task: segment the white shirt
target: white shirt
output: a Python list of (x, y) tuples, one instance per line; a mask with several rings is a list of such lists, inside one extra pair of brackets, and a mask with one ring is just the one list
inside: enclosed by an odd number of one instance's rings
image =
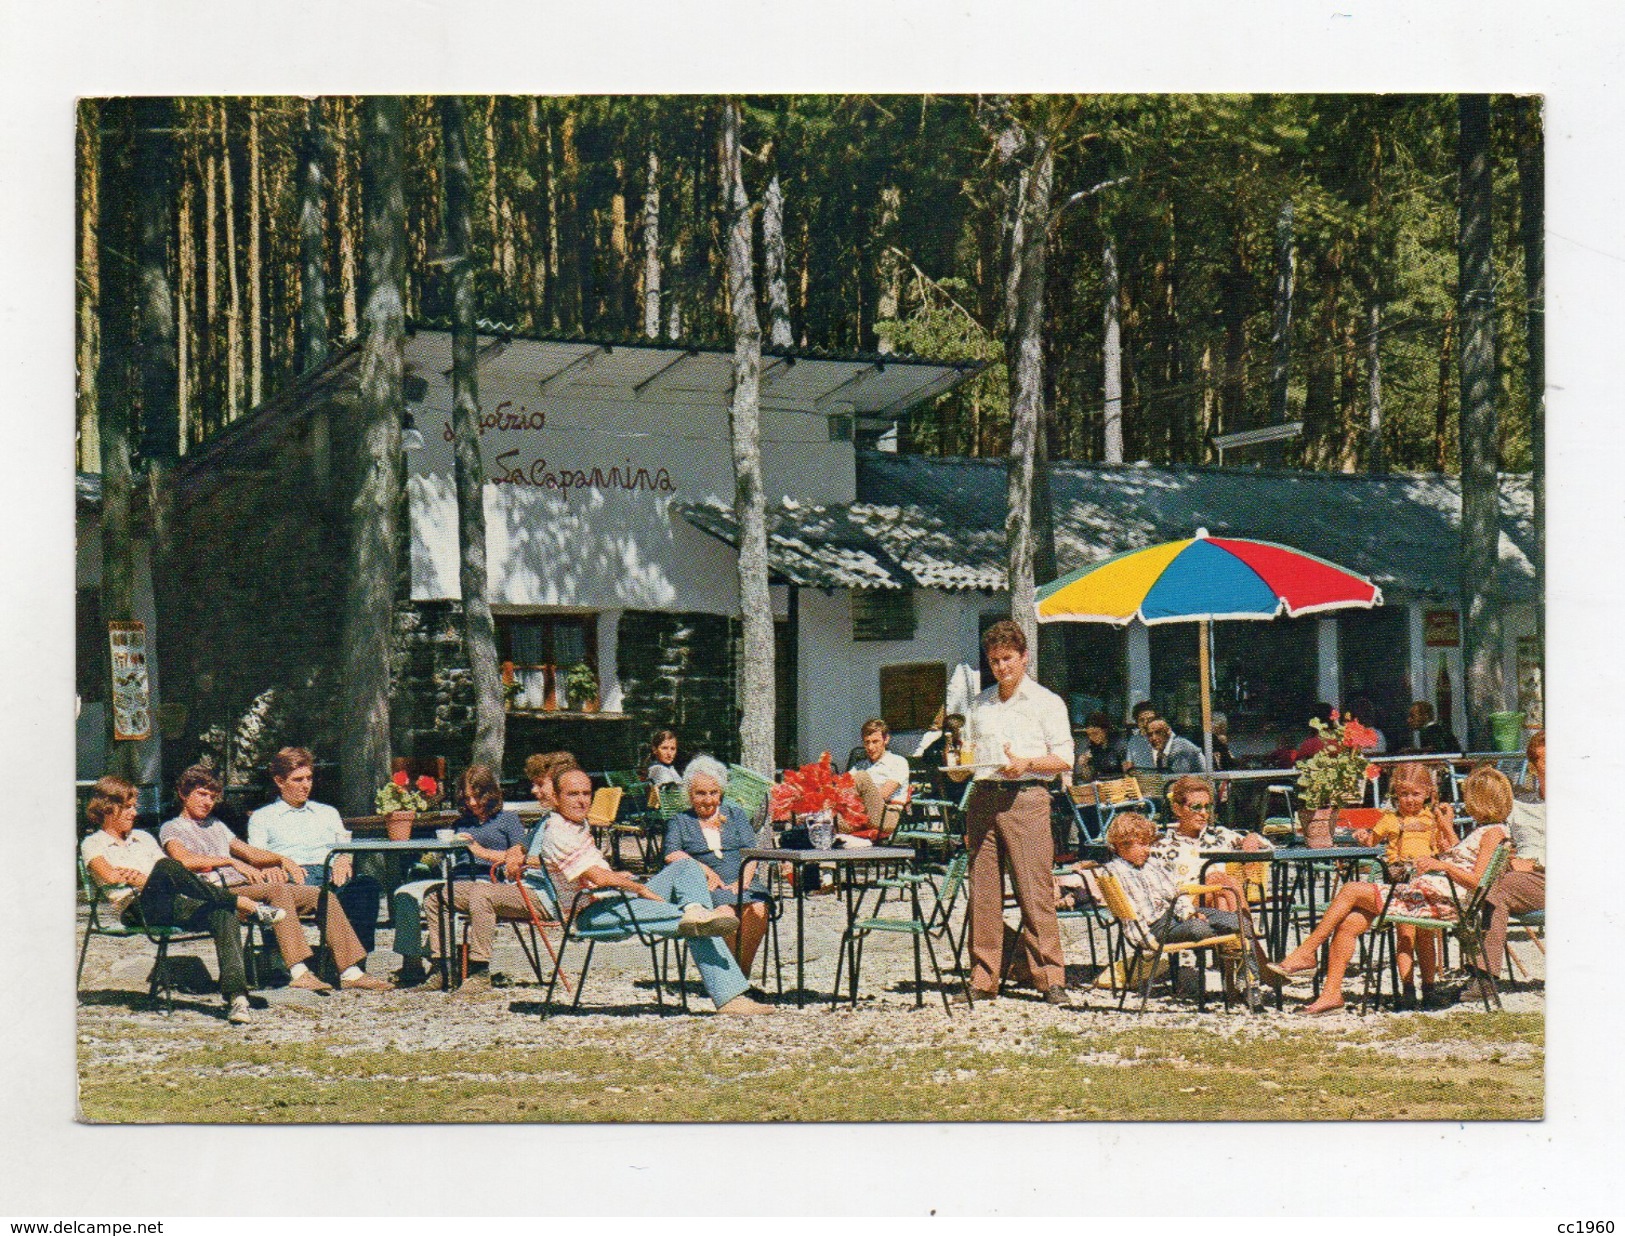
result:
[[(1007, 700), (1000, 700), (998, 684), (983, 690), (973, 702), (967, 721), (967, 740), (974, 744), (976, 763), (991, 764), (1004, 761), (1006, 745), (1014, 756), (1029, 759), (1049, 755), (1058, 756), (1069, 769), (1075, 764), (1075, 749), (1066, 705), (1059, 696), (1025, 675)], [(1059, 774), (1029, 772), (1020, 780), (1049, 781)], [(985, 769), (974, 774), (977, 780), (994, 779), (996, 769)]]
[(335, 808), (309, 800), (297, 809), (279, 797), (275, 802), (255, 810), (249, 818), (247, 833), (248, 844), (283, 856), (302, 866), (321, 866), (333, 846), (349, 842), (352, 834), (343, 827), (342, 819)]
[[(138, 872), (144, 876), (149, 875), (156, 863), (165, 856), (156, 839), (145, 830), (133, 830), (123, 841), (104, 829), (98, 829), (81, 841), (80, 854), (87, 868), (93, 859), (102, 858), (114, 869), (123, 868)], [(108, 901), (116, 908), (121, 908), (134, 894), (134, 890), (123, 886), (112, 886), (116, 890), (108, 895)]]
[(856, 761), (851, 768), (852, 772), (867, 771), (877, 784), (887, 781), (896, 782), (898, 788), (890, 794), (888, 801), (902, 801), (906, 798), (910, 774), (909, 766), (906, 758), (889, 750), (884, 752), (879, 760), (871, 761), (866, 758)]

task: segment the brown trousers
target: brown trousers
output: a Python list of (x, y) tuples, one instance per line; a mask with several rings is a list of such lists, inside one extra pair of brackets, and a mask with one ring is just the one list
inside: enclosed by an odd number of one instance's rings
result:
[(1522, 872), (1506, 870), (1487, 894), (1491, 910), (1490, 925), (1484, 939), (1487, 964), (1492, 975), (1499, 975), (1505, 967), (1506, 934), (1510, 914), (1545, 909), (1545, 876), (1543, 872)]
[(1005, 932), (1003, 871), (1007, 865), (1021, 915), (1020, 945), (1034, 983), (1040, 990), (1066, 984), (1052, 879), (1054, 845), (1051, 831), (1049, 790), (1045, 784), (1015, 785), (981, 782), (972, 791), (967, 814), (967, 847), (970, 854), (969, 930), (972, 986), (985, 992), (998, 990)]
[[(307, 884), (250, 883), (229, 888), (230, 892), (260, 903), (267, 903), (282, 909), (285, 916), (272, 928), (284, 961), (289, 967), (306, 961), (313, 952), (299, 922), (299, 915), (314, 916), (320, 896), (320, 888)], [(337, 897), (330, 894), (326, 900), (324, 933), (335, 963), (340, 971), (361, 963), (366, 955)]]
[[(488, 880), (464, 880), (453, 883), (453, 907), (470, 915), (467, 935), (468, 953), (471, 961), (490, 962), (497, 920), (529, 921), (529, 912), (518, 887), (511, 883), (495, 883)], [(438, 885), (426, 894), (423, 904), (423, 916), (426, 920), (431, 955), (436, 958), (442, 955), (440, 910), (441, 889)]]

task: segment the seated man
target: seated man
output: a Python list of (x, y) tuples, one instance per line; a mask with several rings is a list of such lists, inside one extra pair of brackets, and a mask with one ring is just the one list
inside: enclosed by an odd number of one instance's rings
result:
[(1130, 714), (1133, 727), (1127, 738), (1123, 763), (1124, 772), (1152, 769), (1155, 753), (1148, 740), (1148, 727), (1159, 718), (1155, 707), (1148, 699), (1134, 703)]
[(1489, 927), (1484, 939), (1486, 959), (1492, 978), (1505, 968), (1506, 934), (1510, 916), (1545, 909), (1546, 837), (1546, 814), (1544, 792), (1546, 777), (1546, 741), (1543, 729), (1531, 735), (1526, 747), (1527, 766), (1534, 779), (1534, 788), (1516, 792), (1507, 824), (1515, 850), (1507, 868), (1487, 895), (1491, 910)]
[[(587, 900), (576, 921), (581, 927), (631, 927), (634, 922), (651, 934), (690, 937), (690, 951), (707, 992), (721, 1014), (742, 1015), (765, 1013), (772, 1010), (745, 995), (749, 983), (732, 955), (716, 937), (734, 934), (738, 920), (730, 907), (713, 908), (704, 868), (692, 858), (670, 862), (644, 885), (625, 872), (613, 870), (594, 843), (586, 821), (593, 793), (590, 778), (579, 770), (568, 770), (557, 776), (558, 804), (533, 841), (529, 854), (547, 863), (568, 913), (571, 901)], [(623, 890), (632, 900), (613, 895), (613, 890)]]
[(245, 1025), (251, 1018), (238, 923), (252, 917), (264, 925), (274, 925), (284, 913), (272, 905), (261, 905), (202, 880), (166, 856), (150, 833), (135, 830), (137, 787), (121, 778), (106, 775), (97, 782), (85, 813), (99, 829), (82, 840), (80, 854), (93, 878), (107, 890), (107, 903), (119, 912), (124, 925), (135, 930), (145, 925), (211, 932), (216, 950), (220, 989), (227, 1005), (227, 1021)]
[[(393, 895), (394, 948), (404, 961), (396, 977), (401, 986), (418, 986), (430, 975), (423, 961), (423, 927), (426, 896), (440, 886), (439, 879), (422, 879), (400, 885)], [(553, 810), (556, 773), (579, 765), (570, 752), (558, 751), (528, 756), (524, 771), (543, 814)], [(511, 889), (507, 893), (481, 893), (478, 898), (481, 910), (481, 928), (485, 929), (487, 912), (491, 915), (489, 937), (494, 937), (497, 920), (527, 921), (530, 913), (521, 896)], [(485, 965), (470, 964), (471, 977), (488, 971), (489, 947), (495, 940), (488, 937), (482, 952), (476, 952), (470, 942), (471, 958), (485, 960)], [(467, 830), (480, 825), (479, 819), (465, 816), (454, 827), (471, 838), (475, 835)], [(497, 844), (505, 843), (509, 833), (487, 837)], [(438, 954), (438, 924), (431, 952)], [(489, 861), (506, 863), (506, 851)], [(488, 979), (479, 979), (470, 992), (486, 985)], [(433, 907), (438, 921), (439, 903), (437, 898)], [(430, 990), (440, 989), (438, 980), (430, 985)]]
[[(888, 750), (889, 728), (882, 718), (871, 718), (862, 724), (861, 733), (864, 755), (852, 764), (849, 770), (853, 775), (856, 791), (863, 802), (870, 827), (882, 839), (892, 830), (886, 826), (886, 809), (888, 805), (899, 806), (907, 801), (910, 774), (907, 759)], [(844, 824), (841, 831), (849, 831)]]
[(1182, 774), (1206, 772), (1206, 762), (1202, 749), (1189, 740), (1174, 734), (1168, 722), (1160, 717), (1150, 722), (1145, 733), (1153, 754), (1150, 770), (1159, 773)]
[[(308, 884), (320, 885), (325, 864), (333, 846), (352, 840), (336, 809), (310, 800), (313, 784), (314, 756), (307, 748), (285, 746), (272, 757), (270, 771), (279, 794), (278, 800), (253, 812), (248, 821), (248, 841), (251, 846), (287, 856), (302, 866)], [(351, 854), (340, 854), (332, 861), (331, 878), (332, 887), (364, 950), (372, 952), (382, 893), (381, 885), (370, 876), (354, 874)]]
[[(312, 951), (298, 922), (299, 913), (314, 913), (321, 899), (318, 890), (304, 883), (304, 869), (290, 858), (239, 841), (212, 813), (222, 785), (206, 766), (195, 765), (183, 771), (176, 789), (182, 804), (181, 814), (163, 824), (158, 837), (169, 856), (205, 881), (215, 883), (254, 902), (267, 903), (285, 912), (274, 925), (279, 950), (289, 969), (291, 986), (314, 991), (332, 990), (306, 965)], [(337, 898), (327, 898), (323, 929), (344, 989), (388, 990), (391, 985), (366, 973), (361, 964), (366, 956)]]

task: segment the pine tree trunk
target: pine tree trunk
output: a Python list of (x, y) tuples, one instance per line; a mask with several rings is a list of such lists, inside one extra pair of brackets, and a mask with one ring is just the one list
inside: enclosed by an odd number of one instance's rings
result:
[(1368, 472), (1380, 474), (1387, 471), (1383, 436), (1382, 415), (1380, 341), (1381, 307), (1374, 289), (1367, 310), (1367, 363), (1368, 409), (1366, 455)]
[(336, 195), (338, 199), (339, 284), (344, 340), (354, 339), (360, 331), (357, 243), (359, 213), (356, 200), (355, 175), (357, 143), (354, 136), (356, 125), (354, 105), (340, 101), (338, 108), (338, 131), (342, 138), (334, 163)]
[(248, 199), (249, 206), (247, 271), (249, 288), (248, 333), (249, 407), (258, 407), (263, 400), (263, 378), (265, 359), (264, 285), (266, 276), (262, 252), (262, 207), (263, 179), (259, 103), (251, 98), (248, 103), (249, 128), (248, 149), (249, 172)]
[[(877, 275), (876, 323), (895, 322), (899, 316), (901, 293), (901, 266), (896, 248), (898, 219), (901, 205), (901, 191), (894, 185), (887, 185), (881, 190), (877, 234), (874, 243), (880, 247)], [(876, 349), (883, 354), (895, 351), (894, 343), (884, 336), (880, 336)]]
[(1520, 199), (1520, 229), (1525, 273), (1526, 387), (1532, 454), (1532, 485), (1534, 540), (1534, 569), (1538, 601), (1536, 606), (1537, 626), (1542, 659), (1544, 655), (1545, 615), (1545, 469), (1544, 418), (1544, 173), (1543, 122), (1538, 99), (1526, 97), (1519, 100), (1517, 170)]
[(176, 317), (177, 438), (182, 454), (190, 449), (195, 437), (192, 424), (190, 395), (195, 366), (192, 351), (191, 313), (195, 302), (194, 186), (189, 179), (182, 182), (177, 210)]
[(325, 362), (328, 346), (325, 257), (324, 252), (325, 231), (324, 174), (325, 139), (318, 100), (312, 100), (307, 104), (306, 123), (300, 148), (298, 178), (300, 198), (299, 226), (301, 266), (300, 289), (300, 326), (298, 371), (305, 372)]
[[(1027, 636), (1029, 646), (1038, 652), (1038, 629), (1034, 607), (1037, 548), (1034, 524), (1034, 477), (1037, 464), (1037, 438), (1043, 423), (1043, 374), (1042, 335), (1047, 232), (1053, 181), (1053, 155), (1046, 138), (1027, 135), (1034, 148), (1027, 169), (1015, 179), (1010, 201), (1009, 254), (1005, 296), (1007, 335), (1006, 353), (1010, 370), (1011, 404), (1011, 441), (1007, 472), (1007, 509), (1006, 532), (1011, 616)], [(1033, 674), (1050, 672), (1039, 657)]]
[(731, 99), (724, 104), (723, 147), (728, 221), (727, 280), (730, 327), (734, 342), (734, 388), (729, 412), (736, 485), (735, 516), (739, 531), (738, 568), (742, 628), (741, 703), (741, 764), (771, 777), (775, 759), (775, 636), (769, 586), (768, 552), (760, 439), (759, 385), (761, 361), (761, 339), (753, 271), (753, 212), (744, 188), (740, 160), (740, 116), (737, 102)]
[(227, 105), (223, 100), (220, 105), (220, 123), (222, 206), (224, 229), (224, 257), (228, 294), (226, 333), (226, 397), (227, 422), (235, 421), (240, 414), (243, 385), (242, 303), (238, 264), (235, 213), (234, 176), (230, 154), (227, 118)]
[(76, 287), (77, 340), (76, 353), (76, 411), (77, 421), (76, 468), (82, 472), (101, 471), (100, 422), (97, 367), (100, 350), (100, 310), (101, 288), (99, 237), (102, 108), (97, 100), (85, 99), (78, 102), (76, 160), (79, 213), (78, 242), (78, 277)]
[(1247, 273), (1241, 257), (1241, 238), (1233, 237), (1233, 259), (1229, 270), (1221, 279), (1221, 301), (1220, 310), (1224, 331), (1224, 379), (1221, 402), (1221, 431), (1227, 434), (1253, 427), (1247, 403), (1246, 289), (1248, 285)]
[(403, 472), (401, 436), (404, 324), (405, 206), (402, 179), (403, 151), (402, 100), (380, 95), (363, 101), (361, 155), (365, 294), (345, 585), (342, 664), (341, 778), (344, 814), (361, 814), (371, 810), (374, 792), (390, 774), (390, 703), (392, 634), (399, 570)]
[(1103, 285), (1103, 391), (1104, 403), (1103, 458), (1108, 464), (1122, 464), (1124, 456), (1122, 409), (1122, 356), (1119, 275), (1115, 242), (1109, 237), (1103, 249), (1102, 281)]
[[(784, 200), (779, 178), (776, 172), (770, 180), (764, 196), (763, 211), (763, 237), (767, 294), (769, 311), (769, 341), (774, 348), (786, 348), (793, 345), (788, 289), (786, 277), (786, 257), (784, 233)], [(891, 350), (883, 342), (880, 351)], [(891, 312), (895, 316), (895, 303)]]
[[(102, 485), (100, 602), (103, 625), (99, 655), (107, 676), (106, 773), (137, 779), (137, 742), (114, 739), (110, 649), (107, 640), (106, 623), (134, 620), (133, 478), (129, 437), (130, 377), (133, 283), (128, 264), (113, 263), (104, 274), (100, 300), (98, 396), (99, 400)], [(130, 216), (131, 157), (129, 148), (130, 100), (111, 100), (101, 106), (100, 233), (110, 252), (131, 252), (134, 246)]]
[[(1290, 370), (1291, 323), (1295, 268), (1294, 219), (1292, 201), (1288, 199), (1283, 202), (1277, 222), (1271, 344), (1269, 424), (1284, 424), (1288, 418), (1288, 389)], [(1278, 442), (1260, 447), (1260, 458), (1278, 465), (1284, 458), (1284, 448)]]
[(659, 249), (660, 237), (660, 170), (658, 153), (651, 147), (648, 157), (643, 215), (643, 240), (644, 254), (643, 277), (643, 333), (646, 338), (659, 339), (661, 325), (661, 266)]
[(1451, 387), (1455, 364), (1454, 360), (1456, 323), (1454, 306), (1446, 306), (1438, 360), (1435, 409), (1434, 456), (1433, 465), (1435, 472), (1446, 472), (1448, 461), (1448, 425)]
[(1489, 714), (1503, 702), (1502, 620), (1495, 577), (1500, 532), (1498, 470), (1498, 410), (1496, 401), (1492, 235), (1492, 179), (1490, 161), (1490, 103), (1487, 95), (1462, 95), (1459, 99), (1460, 212), (1458, 225), (1460, 346), (1461, 540), (1461, 593), (1465, 702), (1469, 750), (1487, 750), (1490, 741)]
[(475, 285), (471, 236), (472, 182), (467, 157), (463, 99), (447, 95), (439, 100), (443, 137), (446, 254), (452, 285), (453, 329), (452, 354), (454, 395), (453, 426), (455, 446), (454, 475), (459, 515), (460, 576), (466, 643), (475, 698), (475, 731), (472, 759), (500, 772), (505, 744), (505, 706), (495, 643), (494, 626), (487, 592), (485, 483), (479, 446)]

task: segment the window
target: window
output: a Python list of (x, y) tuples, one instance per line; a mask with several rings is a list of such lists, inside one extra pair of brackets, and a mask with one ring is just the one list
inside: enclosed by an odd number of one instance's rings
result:
[[(568, 709), (565, 679), (571, 667), (584, 661), (597, 674), (596, 615), (504, 615), (496, 617), (499, 658), (512, 666), (510, 709), (531, 711)], [(597, 705), (596, 692), (588, 705)]]
[(881, 714), (893, 732), (929, 729), (939, 709), (945, 706), (947, 676), (946, 663), (927, 663), (890, 666), (880, 669)]
[(855, 590), (850, 593), (853, 639), (859, 641), (913, 640), (916, 626), (913, 589)]

